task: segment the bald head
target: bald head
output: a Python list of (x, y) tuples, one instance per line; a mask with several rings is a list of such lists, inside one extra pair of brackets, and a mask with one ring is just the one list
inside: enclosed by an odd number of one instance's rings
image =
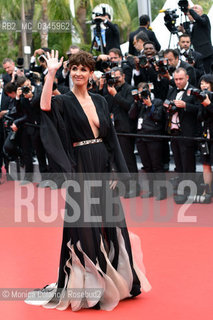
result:
[(198, 5), (194, 5), (192, 9), (199, 15), (201, 16), (203, 14), (203, 10), (202, 6)]

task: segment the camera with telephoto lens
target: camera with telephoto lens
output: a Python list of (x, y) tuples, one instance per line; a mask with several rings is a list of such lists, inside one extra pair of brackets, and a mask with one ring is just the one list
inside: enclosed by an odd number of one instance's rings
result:
[(172, 114), (177, 112), (178, 110), (178, 109), (173, 100), (166, 99), (163, 104), (166, 108), (167, 108), (168, 112), (172, 113)]
[(178, 2), (178, 6), (179, 6), (181, 11), (186, 15), (188, 11), (188, 8), (189, 4), (187, 0), (181, 0)]
[(132, 90), (131, 92), (133, 97), (136, 102), (139, 101), (143, 101), (144, 99), (148, 99), (149, 96), (150, 98), (150, 93), (149, 89), (145, 88), (144, 87), (142, 91), (138, 91), (137, 89)]
[(30, 87), (26, 86), (23, 86), (22, 88), (21, 86), (22, 94), (27, 94), (31, 91)]
[(191, 88), (187, 90), (187, 95), (190, 96), (194, 96), (201, 102), (202, 102), (206, 99), (206, 95), (208, 95), (210, 100), (211, 100), (213, 92), (211, 92), (207, 90), (202, 90), (194, 88)]
[(119, 77), (117, 77), (113, 76), (111, 71), (107, 71), (109, 72), (105, 72), (102, 76), (102, 79), (103, 77), (106, 81), (106, 82), (109, 86), (116, 85), (118, 81)]

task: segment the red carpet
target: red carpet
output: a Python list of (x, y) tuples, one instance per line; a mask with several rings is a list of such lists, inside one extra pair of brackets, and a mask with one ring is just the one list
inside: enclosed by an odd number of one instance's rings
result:
[[(141, 237), (147, 276), (152, 286), (152, 290), (147, 294), (143, 294), (139, 297), (121, 302), (113, 312), (90, 310), (84, 310), (74, 313), (69, 309), (65, 311), (49, 310), (39, 307), (27, 305), (22, 301), (1, 301), (1, 319), (15, 320), (42, 319), (48, 320), (61, 319), (108, 319), (112, 318), (123, 319), (164, 320), (212, 319), (213, 309), (212, 299), (213, 293), (213, 252), (212, 247), (213, 241), (212, 222), (212, 205), (193, 205), (187, 210), (187, 215), (195, 215), (199, 218), (195, 225), (176, 224), (176, 215), (180, 210), (181, 206), (175, 205), (172, 218), (162, 223), (153, 222), (152, 219), (155, 202), (152, 198), (150, 205), (150, 214), (144, 224), (140, 223), (138, 228), (131, 227), (130, 230), (136, 233)], [(14, 227), (9, 227), (9, 222), (13, 220), (14, 208), (14, 195), (13, 182), (8, 182), (0, 186), (1, 231), (0, 236), (1, 264), (0, 271), (0, 288), (35, 288), (42, 287), (49, 283), (56, 281), (59, 259), (62, 231), (61, 227), (29, 227)], [(137, 197), (137, 214), (141, 213), (142, 200)], [(130, 200), (123, 201), (127, 214), (127, 219), (129, 220), (128, 213)], [(158, 204), (163, 210), (168, 206), (165, 200)], [(47, 190), (47, 197), (51, 197), (51, 191)], [(61, 199), (59, 204), (63, 209), (63, 203)], [(209, 221), (209, 227), (200, 227), (201, 224), (207, 226)], [(59, 191), (53, 191), (54, 196)]]

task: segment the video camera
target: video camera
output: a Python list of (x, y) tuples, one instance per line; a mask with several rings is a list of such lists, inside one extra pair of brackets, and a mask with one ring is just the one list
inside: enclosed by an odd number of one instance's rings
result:
[(194, 88), (192, 88), (187, 90), (187, 95), (190, 96), (194, 96), (201, 102), (202, 102), (206, 99), (206, 95), (208, 95), (211, 101), (211, 98), (213, 94), (213, 92), (206, 90), (202, 90)]
[(150, 98), (150, 92), (147, 88), (143, 88), (143, 90), (142, 91), (138, 91), (137, 89), (132, 90), (131, 92), (133, 97), (136, 102), (139, 101), (143, 101), (144, 99), (148, 99), (149, 96)]
[(176, 33), (177, 35), (178, 31), (178, 30), (176, 26), (176, 20), (179, 16), (176, 13), (177, 9), (172, 9), (174, 10), (168, 9), (164, 11), (165, 13), (164, 19), (165, 23), (165, 25), (170, 32), (174, 34)]
[(113, 76), (111, 71), (107, 71), (109, 72), (106, 72), (102, 75), (103, 76), (101, 77), (105, 79), (107, 84), (110, 86), (115, 85), (118, 81), (118, 77)]
[(163, 104), (167, 109), (169, 113), (170, 112), (172, 114), (176, 113), (178, 110), (178, 109), (173, 100), (166, 99)]
[(189, 4), (187, 0), (181, 0), (178, 2), (178, 6), (179, 6), (181, 11), (186, 15), (188, 11), (188, 6)]

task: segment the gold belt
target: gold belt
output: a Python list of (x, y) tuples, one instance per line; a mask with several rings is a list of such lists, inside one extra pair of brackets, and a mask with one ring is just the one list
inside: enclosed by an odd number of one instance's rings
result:
[(78, 142), (74, 142), (73, 145), (73, 147), (82, 146), (90, 144), (94, 144), (103, 142), (103, 139), (101, 138), (95, 138), (97, 139), (92, 139)]

